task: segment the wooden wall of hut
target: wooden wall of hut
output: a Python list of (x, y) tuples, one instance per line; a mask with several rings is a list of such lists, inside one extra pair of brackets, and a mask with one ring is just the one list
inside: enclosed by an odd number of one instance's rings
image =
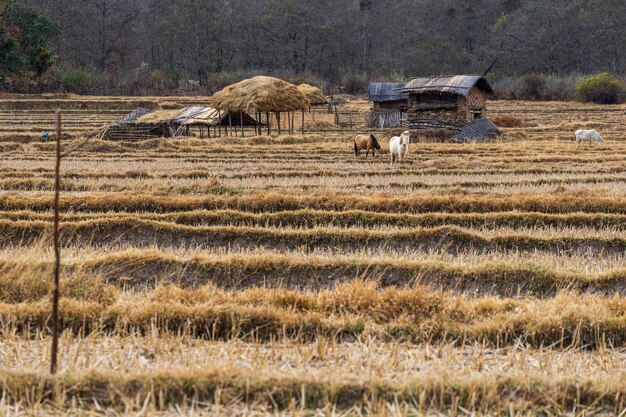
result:
[(407, 100), (402, 100), (398, 101), (373, 102), (373, 108), (376, 109), (393, 109), (406, 110), (408, 105)]
[(410, 94), (408, 102), (407, 118), (409, 130), (413, 131), (417, 134), (421, 131), (427, 130), (448, 131), (452, 134), (458, 131), (469, 122), (475, 118), (485, 117), (485, 104), (484, 93), (476, 88), (472, 95), (473, 103), (471, 106), (467, 97), (461, 95), (445, 94), (431, 93), (433, 94)]

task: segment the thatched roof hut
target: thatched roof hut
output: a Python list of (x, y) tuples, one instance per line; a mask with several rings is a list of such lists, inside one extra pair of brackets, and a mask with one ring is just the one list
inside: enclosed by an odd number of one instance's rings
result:
[(314, 86), (304, 83), (297, 86), (298, 90), (304, 94), (309, 101), (311, 105), (321, 105), (327, 103), (326, 97), (322, 91), (318, 88)]
[(215, 108), (221, 111), (225, 111), (234, 113), (239, 112), (255, 113), (280, 112), (288, 112), (308, 109), (309, 102), (304, 94), (294, 85), (285, 81), (273, 77), (263, 76), (257, 76), (229, 86), (218, 92), (209, 99), (209, 103)]

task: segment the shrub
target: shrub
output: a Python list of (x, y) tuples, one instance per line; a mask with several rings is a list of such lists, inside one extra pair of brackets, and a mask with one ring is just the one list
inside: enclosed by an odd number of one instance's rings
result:
[(602, 73), (594, 76), (591, 76), (577, 84), (576, 89), (576, 95), (578, 99), (583, 102), (590, 102), (604, 104), (616, 104), (624, 102), (626, 94), (626, 88), (620, 80), (608, 73)]
[(238, 82), (243, 79), (239, 74), (232, 72), (222, 71), (218, 72), (211, 73), (207, 76), (206, 80), (207, 88), (210, 93), (214, 93), (222, 89), (227, 86)]
[(149, 72), (147, 77), (150, 83), (152, 88), (160, 91), (167, 90), (172, 90), (177, 88), (180, 80), (180, 75), (178, 71), (167, 69), (156, 69)]
[(521, 119), (511, 116), (499, 116), (492, 118), (492, 122), (497, 126), (506, 128), (521, 127), (523, 126), (523, 123)]
[(303, 84), (307, 84), (315, 86), (323, 90), (327, 89), (328, 85), (327, 81), (320, 77), (316, 75), (311, 73), (306, 72), (286, 77), (285, 80), (291, 83), (296, 85)]
[(90, 75), (88, 70), (83, 67), (80, 68), (67, 70), (60, 70), (59, 75), (63, 86), (65, 90), (70, 91), (79, 91), (86, 88), (90, 86)]
[(549, 75), (546, 79), (547, 82), (546, 87), (547, 91), (546, 95), (546, 99), (553, 100), (557, 100), (570, 101), (575, 100), (576, 96), (575, 89), (576, 85), (582, 78), (579, 74), (574, 73), (567, 75)]
[(529, 100), (540, 100), (545, 98), (547, 80), (543, 75), (537, 74), (527, 74), (518, 79), (513, 88), (514, 95), (518, 98)]
[(342, 77), (341, 83), (344, 89), (344, 92), (348, 94), (356, 94), (365, 93), (367, 90), (368, 83), (367, 79), (364, 75), (352, 73)]

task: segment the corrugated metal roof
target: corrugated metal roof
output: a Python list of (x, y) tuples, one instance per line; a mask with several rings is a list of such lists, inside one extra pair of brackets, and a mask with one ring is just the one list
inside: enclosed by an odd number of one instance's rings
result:
[(170, 121), (176, 124), (181, 124), (186, 120), (202, 112), (206, 109), (205, 107), (195, 106), (191, 106), (193, 107), (188, 107), (186, 108), (174, 118)]
[(483, 77), (476, 75), (457, 75), (454, 76), (420, 77), (412, 80), (399, 90), (400, 92), (409, 93), (448, 93), (467, 96), (472, 87), (476, 86), (484, 91), (491, 94), (493, 91), (487, 80)]
[(375, 102), (399, 101), (408, 99), (408, 94), (402, 93), (397, 90), (406, 87), (406, 83), (369, 83), (368, 89), (369, 101)]
[(180, 124), (185, 125), (191, 125), (198, 124), (211, 125), (211, 126), (219, 124), (220, 120), (219, 114), (217, 110), (213, 108), (209, 107), (200, 107), (199, 111), (189, 114), (188, 117), (184, 118), (179, 117), (178, 119)]

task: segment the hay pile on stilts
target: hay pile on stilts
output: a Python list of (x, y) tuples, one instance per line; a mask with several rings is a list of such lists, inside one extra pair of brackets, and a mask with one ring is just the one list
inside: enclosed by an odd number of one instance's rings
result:
[[(226, 112), (230, 114), (243, 113), (255, 115), (258, 122), (257, 133), (261, 135), (261, 119), (264, 115), (268, 128), (268, 134), (271, 133), (270, 122), (270, 112), (275, 114), (279, 133), (281, 133), (281, 113), (287, 113), (287, 127), (290, 134), (294, 132), (294, 111), (302, 111), (302, 118), (304, 122), (304, 110), (309, 108), (309, 100), (295, 85), (273, 77), (263, 76), (257, 76), (229, 86), (218, 92), (209, 99), (210, 105), (222, 112)], [(243, 126), (241, 130), (243, 135)]]
[(311, 106), (318, 105), (326, 104), (327, 102), (326, 97), (322, 91), (318, 88), (308, 84), (301, 84), (297, 87), (300, 92), (302, 92), (309, 101)]

